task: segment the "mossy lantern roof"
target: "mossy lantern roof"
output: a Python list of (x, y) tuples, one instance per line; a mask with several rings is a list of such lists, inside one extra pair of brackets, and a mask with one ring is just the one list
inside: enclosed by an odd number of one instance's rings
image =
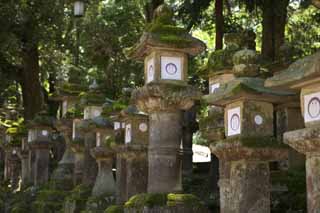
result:
[(204, 96), (204, 99), (207, 103), (218, 106), (225, 106), (238, 100), (245, 100), (247, 99), (259, 101), (264, 101), (274, 103), (284, 103), (292, 100), (296, 98), (295, 93), (290, 92), (271, 89), (264, 86), (264, 79), (256, 78), (242, 77), (244, 78), (238, 78), (233, 80), (228, 83), (224, 84), (212, 94)]
[(177, 51), (185, 53), (194, 56), (198, 54), (206, 49), (206, 45), (201, 41), (193, 37), (183, 28), (177, 26), (173, 20), (173, 12), (171, 8), (166, 5), (161, 5), (156, 9), (153, 20), (150, 24), (147, 25), (145, 30), (138, 43), (134, 46), (128, 49), (127, 53), (128, 57), (138, 60), (144, 60), (145, 57), (150, 54), (152, 50), (157, 49), (161, 49)]
[(95, 130), (95, 131), (102, 130), (104, 131), (109, 129), (113, 131), (114, 125), (113, 127), (113, 122), (112, 122), (108, 119), (102, 116), (99, 116), (92, 119), (82, 120), (79, 126), (79, 129), (84, 131), (88, 131)]
[(32, 129), (36, 129), (34, 128), (40, 129), (44, 128), (45, 129), (53, 129), (53, 127), (55, 122), (55, 118), (47, 114), (49, 113), (45, 112), (40, 112), (39, 114), (35, 116), (33, 120), (32, 120), (27, 123), (27, 128)]
[(320, 81), (320, 50), (314, 54), (298, 60), (288, 67), (289, 68), (276, 74), (272, 77), (266, 80), (265, 85), (267, 87), (283, 88), (298, 89), (308, 84), (311, 84)]

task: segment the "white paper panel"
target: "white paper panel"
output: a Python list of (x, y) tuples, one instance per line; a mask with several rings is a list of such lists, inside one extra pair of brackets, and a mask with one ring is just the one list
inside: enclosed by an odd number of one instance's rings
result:
[(227, 129), (228, 136), (231, 136), (236, 135), (241, 133), (241, 120), (240, 111), (240, 107), (236, 107), (238, 108), (235, 108), (228, 110), (227, 114), (228, 122), (228, 131)]
[(161, 59), (161, 77), (162, 79), (173, 80), (182, 80), (182, 58), (178, 57), (166, 57), (162, 56)]
[(304, 98), (304, 116), (305, 122), (309, 122), (316, 121), (320, 120), (320, 92), (316, 93), (314, 93), (309, 95), (305, 95)]

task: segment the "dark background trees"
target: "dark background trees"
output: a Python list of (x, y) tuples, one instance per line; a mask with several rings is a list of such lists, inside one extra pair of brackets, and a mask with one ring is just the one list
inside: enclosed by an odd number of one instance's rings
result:
[[(136, 0), (128, 1), (122, 0), (104, 1), (92, 0), (86, 2), (86, 12), (84, 18), (76, 19), (73, 15), (73, 1), (69, 0), (46, 1), (40, 0), (2, 0), (0, 4), (0, 75), (1, 79), (0, 90), (0, 104), (22, 104), (24, 108), (24, 115), (26, 119), (32, 118), (47, 102), (48, 94), (54, 90), (57, 76), (67, 77), (69, 71), (74, 64), (75, 50), (79, 43), (79, 62), (78, 67), (85, 76), (85, 84), (97, 79), (104, 86), (107, 96), (114, 99), (120, 98), (122, 87), (136, 87), (143, 84), (143, 65), (125, 58), (124, 50), (134, 44), (139, 38), (144, 29), (145, 23), (151, 21), (153, 12), (157, 6), (165, 2), (172, 5), (176, 14), (176, 20), (179, 25), (184, 26), (193, 34), (208, 43), (208, 52), (203, 54), (191, 61), (190, 82), (196, 84), (201, 88), (205, 89), (203, 67), (209, 52), (223, 48), (223, 34), (250, 28), (257, 34), (257, 48), (268, 61), (276, 61), (279, 55), (279, 49), (283, 43), (287, 43), (296, 48), (297, 58), (312, 53), (320, 48), (319, 39), (320, 12), (313, 7), (308, 0), (200, 0)], [(80, 38), (77, 43), (77, 26)]]

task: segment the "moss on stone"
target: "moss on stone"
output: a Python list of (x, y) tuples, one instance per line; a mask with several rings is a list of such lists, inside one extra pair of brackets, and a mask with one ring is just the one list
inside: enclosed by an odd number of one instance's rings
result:
[(158, 193), (156, 194), (149, 194), (143, 193), (145, 194), (139, 194), (132, 197), (125, 203), (125, 208), (132, 208), (141, 209), (144, 207), (164, 206), (165, 206), (167, 202), (167, 195)]
[(123, 206), (117, 205), (113, 205), (109, 207), (108, 207), (105, 211), (104, 213), (124, 213), (124, 211)]
[(193, 208), (198, 208), (202, 206), (201, 202), (199, 198), (192, 194), (168, 194), (167, 199), (168, 197), (167, 205), (169, 206), (173, 206), (180, 205), (189, 206)]
[(244, 146), (251, 148), (288, 148), (288, 145), (285, 144), (278, 140), (277, 138), (268, 136), (247, 136), (249, 137), (244, 136), (241, 136), (237, 137), (231, 137), (226, 139), (222, 141), (218, 141), (215, 143), (240, 143)]
[(101, 105), (105, 102), (105, 98), (106, 98), (105, 94), (98, 92), (92, 91), (94, 92), (91, 91), (87, 92), (83, 92), (79, 95), (81, 99), (81, 104), (86, 106), (95, 105)]

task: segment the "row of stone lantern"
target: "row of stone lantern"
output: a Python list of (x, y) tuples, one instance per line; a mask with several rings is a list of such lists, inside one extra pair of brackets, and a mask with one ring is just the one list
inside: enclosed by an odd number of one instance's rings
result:
[[(212, 143), (211, 150), (220, 160), (220, 178), (219, 182), (220, 190), (220, 204), (221, 212), (270, 212), (270, 175), (269, 162), (288, 160), (290, 165), (302, 160), (291, 150), (287, 149), (278, 141), (282, 139), (282, 134), (286, 131), (298, 128), (301, 120), (297, 108), (298, 99), (296, 93), (291, 91), (287, 88), (277, 89), (265, 87), (265, 79), (256, 77), (261, 75), (261, 71), (257, 62), (257, 56), (254, 50), (250, 50), (247, 42), (252, 43), (247, 39), (243, 39), (238, 35), (238, 39), (233, 39), (237, 35), (227, 34), (226, 39), (227, 47), (209, 59), (209, 65), (213, 72), (209, 79), (209, 94), (203, 98), (212, 106), (209, 111), (213, 119), (203, 130), (204, 135)], [(282, 75), (284, 80), (290, 76)], [(295, 158), (290, 162), (290, 155)], [(286, 116), (277, 117), (283, 114)]]
[(320, 51), (312, 55), (304, 58), (292, 64), (288, 69), (278, 73), (265, 81), (265, 86), (273, 88), (278, 88), (292, 90), (300, 93), (300, 99), (301, 113), (303, 116), (306, 128), (293, 131), (289, 131), (284, 134), (284, 142), (299, 152), (306, 156), (306, 172), (308, 213), (314, 213), (319, 212), (320, 206), (319, 191), (320, 187), (319, 156), (320, 151), (319, 147), (319, 139), (320, 109)]

